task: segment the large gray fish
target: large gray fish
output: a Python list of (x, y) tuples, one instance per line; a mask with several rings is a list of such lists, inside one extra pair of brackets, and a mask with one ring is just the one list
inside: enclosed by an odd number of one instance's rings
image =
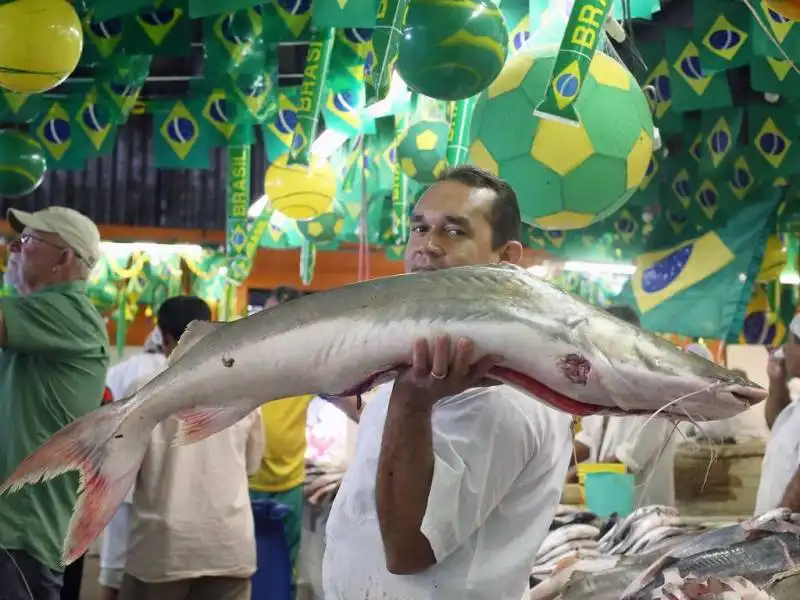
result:
[(175, 414), (181, 424), (176, 444), (197, 442), (230, 426), (267, 401), (310, 394), (354, 395), (365, 391), (408, 366), (414, 338), (449, 334), (453, 341), (465, 336), (474, 339), (477, 356), (498, 355), (504, 358), (491, 375), (561, 410), (576, 414), (652, 414), (660, 411), (666, 417), (711, 420), (729, 418), (765, 398), (767, 392), (748, 380), (612, 316), (522, 268), (510, 265), (464, 267), (375, 279), (308, 296), (227, 324), (203, 322), (190, 325), (170, 358), (169, 367), (130, 398), (98, 409), (65, 427), (19, 465), (0, 492), (54, 477), (68, 470), (79, 470), (84, 484), (69, 529), (63, 553), (65, 564), (80, 556), (103, 529), (134, 482), (154, 426)]
[(626, 591), (631, 593), (636, 590), (644, 588), (649, 584), (661, 573), (682, 559), (702, 554), (709, 551), (719, 549), (774, 533), (791, 533), (797, 536), (800, 532), (800, 514), (794, 514), (787, 508), (778, 508), (752, 518), (744, 522), (708, 531), (690, 538), (672, 548), (649, 566)]
[(644, 587), (629, 586), (621, 596), (621, 600), (644, 600), (658, 597), (657, 592), (662, 586), (690, 576), (699, 579), (712, 576), (725, 577), (740, 576), (759, 586), (768, 583), (775, 575), (795, 567), (800, 558), (800, 536), (794, 533), (775, 533), (759, 539), (743, 542), (705, 552), (681, 559), (662, 571)]

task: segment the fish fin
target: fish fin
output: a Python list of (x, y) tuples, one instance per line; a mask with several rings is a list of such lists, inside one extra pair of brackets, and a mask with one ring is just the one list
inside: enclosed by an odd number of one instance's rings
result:
[(125, 402), (103, 405), (62, 428), (37, 450), (22, 461), (15, 471), (0, 487), (0, 493), (13, 493), (26, 485), (50, 480), (68, 471), (78, 471), (80, 478), (77, 501), (72, 514), (62, 552), (62, 564), (67, 565), (81, 557), (110, 521), (134, 483), (150, 439), (150, 429), (142, 428), (134, 435), (123, 436), (119, 431), (130, 411)]
[(632, 600), (638, 597), (637, 594), (654, 580), (657, 573), (666, 571), (668, 567), (678, 561), (668, 553), (655, 561), (626, 588), (620, 596), (621, 600)]
[(173, 446), (187, 445), (201, 441), (233, 425), (250, 414), (253, 409), (248, 407), (236, 406), (232, 407), (206, 407), (183, 410), (174, 415), (179, 419), (179, 427), (173, 442)]
[(171, 353), (168, 360), (168, 365), (172, 365), (192, 347), (204, 337), (226, 323), (219, 321), (207, 321), (195, 320), (190, 322), (185, 331), (181, 336), (179, 342)]

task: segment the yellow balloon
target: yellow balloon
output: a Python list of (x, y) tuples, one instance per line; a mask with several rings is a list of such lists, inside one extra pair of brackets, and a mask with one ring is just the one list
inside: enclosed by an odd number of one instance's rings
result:
[(274, 161), (267, 170), (265, 176), (265, 193), (273, 209), (293, 220), (308, 220), (333, 211), (333, 204), (336, 193), (336, 176), (333, 168), (327, 160), (312, 158), (309, 166), (298, 164), (288, 164), (288, 155), (283, 155)]
[(756, 281), (763, 282), (770, 282), (778, 279), (786, 264), (787, 260), (787, 251), (781, 239), (778, 235), (773, 235), (768, 238), (766, 245), (762, 262)]
[(9, 3), (0, 5), (0, 86), (14, 92), (25, 93), (40, 93), (54, 88), (66, 79), (75, 69), (81, 56), (83, 44), (83, 32), (81, 22), (73, 6), (65, 0), (15, 0)]

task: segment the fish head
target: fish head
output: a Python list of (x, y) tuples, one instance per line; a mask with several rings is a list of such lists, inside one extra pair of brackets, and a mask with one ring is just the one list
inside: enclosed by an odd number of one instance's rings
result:
[[(656, 413), (679, 420), (702, 421), (720, 420), (733, 417), (765, 399), (768, 391), (744, 376), (696, 354), (684, 351), (668, 340), (636, 328), (632, 335), (615, 335), (608, 338), (612, 340), (603, 351), (610, 359), (611, 367), (620, 375), (608, 381), (614, 387), (609, 393), (623, 413)], [(647, 394), (640, 393), (642, 388), (652, 391), (652, 400), (647, 405)]]
[(690, 389), (685, 390), (683, 398), (676, 403), (673, 415), (701, 421), (718, 420), (733, 417), (766, 399), (767, 391), (738, 372), (730, 370), (714, 362), (696, 354), (678, 350), (678, 354), (671, 353), (675, 363), (671, 367), (675, 375), (685, 377)]

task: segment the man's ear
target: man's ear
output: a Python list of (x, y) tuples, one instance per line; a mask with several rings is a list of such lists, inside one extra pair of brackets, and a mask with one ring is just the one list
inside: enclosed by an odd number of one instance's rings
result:
[(506, 243), (502, 249), (499, 256), (501, 261), (516, 264), (521, 264), (524, 249), (522, 244), (519, 241), (513, 240)]

